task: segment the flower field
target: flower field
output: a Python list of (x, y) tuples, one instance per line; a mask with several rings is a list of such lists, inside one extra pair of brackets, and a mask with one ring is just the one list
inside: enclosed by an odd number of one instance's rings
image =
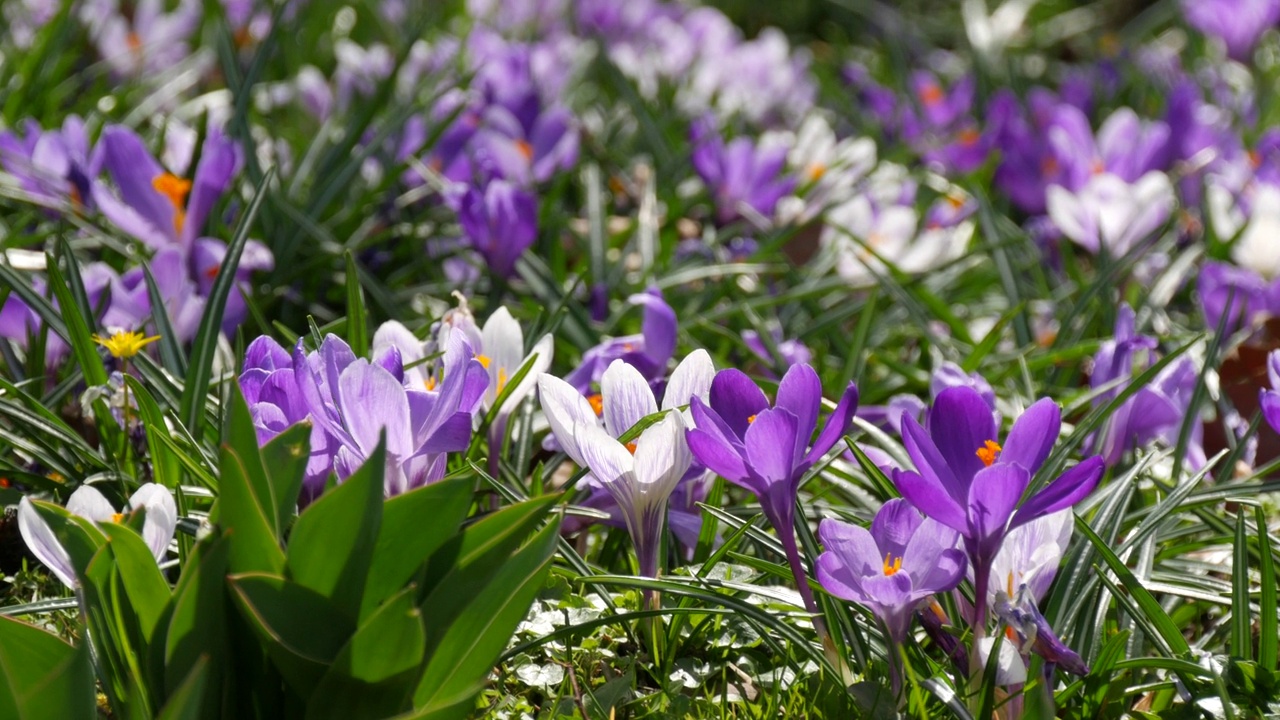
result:
[(668, 0), (0, 0), (0, 719), (875, 718), (1263, 719), (1280, 711), (1280, 0), (963, 0), (959, 2)]

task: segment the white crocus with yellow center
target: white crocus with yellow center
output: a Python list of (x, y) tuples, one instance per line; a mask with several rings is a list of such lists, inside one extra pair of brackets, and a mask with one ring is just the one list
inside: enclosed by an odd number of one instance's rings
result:
[(490, 380), (489, 387), (482, 402), (486, 412), (491, 409), (511, 381), (523, 366), (533, 358), (530, 370), (511, 391), (499, 411), (499, 415), (509, 415), (533, 389), (540, 374), (550, 367), (554, 349), (552, 336), (548, 334), (543, 336), (526, 356), (524, 349), (524, 336), (522, 328), (505, 307), (499, 307), (488, 319), (481, 330), (482, 352), (476, 357), (487, 369)]

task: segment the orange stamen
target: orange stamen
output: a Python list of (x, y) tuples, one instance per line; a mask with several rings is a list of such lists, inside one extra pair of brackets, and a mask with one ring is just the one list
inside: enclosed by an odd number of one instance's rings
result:
[(113, 523), (118, 523), (122, 522), (125, 516), (122, 512), (113, 514), (111, 519)]
[(754, 423), (757, 418), (757, 415), (753, 414), (749, 416), (748, 416), (747, 420), (748, 424), (750, 424)]
[(626, 449), (633, 455), (635, 454), (638, 445), (634, 442), (629, 442), (625, 444)]
[(534, 155), (534, 151), (532, 145), (526, 141), (522, 140), (516, 140), (515, 143), (516, 147), (520, 154), (524, 157), (526, 161), (531, 161)]
[(958, 137), (961, 144), (967, 147), (971, 147), (977, 144), (981, 136), (979, 132), (972, 128), (967, 128), (959, 132)]
[(1001, 446), (993, 440), (987, 440), (982, 447), (977, 450), (976, 454), (987, 467), (991, 466), (995, 461), (998, 455), (1002, 450)]
[(185, 221), (185, 202), (192, 185), (191, 181), (176, 176), (166, 172), (153, 179), (152, 184), (155, 190), (166, 197), (171, 203), (175, 211), (174, 220), (175, 230), (181, 234)]
[(597, 393), (587, 396), (587, 400), (597, 417), (603, 416), (603, 405), (602, 394)]
[(900, 571), (902, 564), (902, 557), (892, 558), (891, 552), (886, 554), (883, 566), (883, 571), (885, 576), (891, 576)]
[(824, 176), (827, 170), (827, 166), (821, 162), (815, 162), (808, 166), (806, 173), (809, 182), (816, 182)]
[(944, 95), (940, 87), (936, 84), (932, 83), (927, 83), (920, 91), (920, 96), (921, 100), (925, 105), (930, 106), (935, 105), (943, 100)]
[(437, 381), (435, 377), (428, 377), (424, 382), (427, 391), (433, 391), (437, 385)]
[(476, 356), (475, 359), (480, 362), (483, 367), (487, 370), (490, 366), (492, 360), (487, 356), (482, 354)]
[(126, 40), (126, 44), (129, 50), (134, 53), (141, 52), (142, 44), (140, 36), (135, 32), (132, 31), (127, 34)]

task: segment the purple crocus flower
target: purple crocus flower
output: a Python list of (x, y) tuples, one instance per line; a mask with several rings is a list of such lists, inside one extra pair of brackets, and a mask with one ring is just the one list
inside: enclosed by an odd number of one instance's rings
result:
[[(1150, 383), (1139, 390), (1109, 417), (1104, 428), (1089, 440), (1090, 448), (1100, 453), (1107, 466), (1116, 466), (1126, 450), (1140, 447), (1159, 439), (1171, 448), (1177, 446), (1184, 420), (1195, 415), (1190, 405), (1197, 375), (1194, 361), (1184, 356), (1171, 363)], [(1094, 368), (1089, 382), (1094, 389), (1110, 388), (1094, 397), (1094, 407), (1108, 404), (1123, 391), (1135, 374), (1155, 363), (1156, 338), (1135, 333), (1135, 312), (1126, 304), (1121, 306), (1116, 322), (1114, 338), (1103, 343), (1094, 359)], [(1186, 459), (1193, 472), (1202, 468), (1208, 462), (1202, 445), (1203, 425), (1196, 417), (1188, 446)]]
[(913, 612), (932, 595), (954, 589), (964, 577), (966, 565), (964, 553), (956, 547), (958, 532), (934, 520), (923, 518), (917, 510), (905, 500), (895, 499), (884, 504), (874, 518), (870, 530), (829, 518), (823, 520), (819, 527), (819, 537), (826, 550), (817, 558), (815, 571), (819, 582), (831, 595), (863, 605), (872, 611), (883, 625), (888, 646), (893, 689), (896, 694), (901, 688), (900, 646), (907, 638)]
[[(812, 351), (798, 339), (783, 340), (781, 328), (773, 326), (770, 330), (771, 338), (781, 360), (786, 367), (809, 363), (812, 358)], [(744, 343), (751, 352), (765, 364), (766, 368), (773, 367), (775, 362), (774, 358), (756, 331), (752, 330), (744, 330), (741, 335)], [(775, 377), (771, 372), (770, 377)]]
[(295, 422), (308, 418), (313, 424), (311, 454), (300, 502), (304, 505), (318, 497), (331, 470), (343, 480), (362, 465), (385, 429), (387, 458), (385, 492), (389, 497), (440, 479), (445, 473), (446, 453), (465, 450), (471, 440), (472, 418), (488, 385), (487, 373), (459, 334), (446, 351), (445, 377), (437, 391), (405, 387), (401, 357), (393, 347), (372, 362), (357, 358), (348, 346), (336, 336), (328, 335), (317, 352), (306, 353), (301, 340), (291, 355), (269, 338), (259, 338), (249, 347), (240, 383), (256, 423), (259, 442), (263, 444)]
[(1280, 434), (1280, 350), (1270, 352), (1267, 359), (1267, 372), (1271, 387), (1270, 391), (1265, 389), (1260, 391), (1260, 406), (1264, 417), (1274, 430)]
[(1250, 270), (1227, 263), (1210, 261), (1205, 263), (1197, 281), (1197, 290), (1204, 314), (1207, 327), (1214, 330), (1223, 325), (1226, 335), (1231, 335), (1243, 328), (1251, 327), (1267, 316), (1280, 315), (1280, 277), (1269, 282), (1260, 275)]
[(459, 200), (457, 210), (459, 221), (472, 247), (483, 257), (493, 274), (507, 279), (514, 273), (516, 261), (533, 244), (537, 234), (538, 201), (534, 195), (505, 180), (494, 179), (481, 186), (469, 186)]
[(604, 371), (616, 360), (621, 359), (638, 370), (651, 383), (663, 377), (676, 348), (677, 334), (677, 320), (675, 312), (664, 300), (661, 291), (655, 287), (629, 297), (627, 302), (643, 307), (641, 333), (609, 339), (586, 351), (579, 366), (563, 379), (584, 394), (589, 394), (593, 384), (600, 382)]
[[(1008, 531), (1037, 518), (1071, 506), (1094, 490), (1104, 470), (1102, 459), (1095, 456), (1075, 465), (1019, 505), (1033, 475), (1041, 468), (1058, 437), (1061, 421), (1059, 406), (1047, 397), (1033, 404), (1015, 422), (1003, 446), (998, 443), (997, 426), (990, 407), (978, 392), (962, 385), (940, 392), (927, 416), (927, 431), (911, 416), (903, 416), (901, 432), (906, 450), (917, 470), (895, 470), (893, 480), (901, 494), (926, 515), (961, 533), (972, 565), (979, 598), (986, 595), (991, 563)], [(986, 606), (979, 602), (975, 629), (982, 633)]]
[(105, 61), (118, 76), (138, 77), (146, 73), (160, 73), (170, 70), (189, 56), (188, 40), (200, 23), (203, 8), (199, 0), (179, 0), (177, 7), (169, 11), (164, 0), (141, 0), (131, 4), (128, 14), (122, 9), (120, 0), (88, 0), (77, 9)]
[(1181, 5), (1187, 23), (1206, 35), (1220, 39), (1225, 44), (1229, 57), (1242, 62), (1247, 62), (1252, 51), (1262, 34), (1280, 20), (1280, 3), (1276, 0), (1182, 0)]
[(746, 137), (738, 137), (726, 144), (707, 119), (693, 125), (691, 132), (693, 166), (708, 188), (714, 200), (720, 222), (728, 223), (749, 213), (766, 220), (771, 219), (779, 200), (796, 187), (796, 181), (782, 173), (787, 159), (787, 148), (782, 145), (768, 147), (758, 146)]
[(27, 121), (23, 135), (8, 131), (0, 132), (0, 166), (17, 178), (23, 190), (33, 196), (36, 200), (56, 208), (69, 207), (74, 213), (93, 209), (94, 185), (101, 166), (100, 152), (95, 148), (91, 148), (83, 121), (76, 115), (66, 117), (61, 130), (42, 131), (34, 121)]
[[(695, 396), (690, 405), (695, 428), (688, 433), (690, 448), (695, 458), (708, 469), (756, 494), (763, 512), (778, 534), (807, 610), (818, 615), (796, 542), (794, 527), (798, 487), (802, 478), (849, 430), (857, 406), (858, 390), (851, 382), (815, 440), (813, 435), (819, 424), (822, 389), (817, 373), (807, 364), (794, 365), (779, 382), (776, 402), (772, 407), (761, 389), (745, 374), (735, 368), (718, 372), (710, 388), (710, 405)], [(815, 617), (820, 636), (826, 631)]]
[(572, 114), (565, 107), (553, 106), (537, 114), (527, 126), (514, 114), (502, 106), (494, 105), (485, 110), (483, 119), (484, 127), (475, 137), (473, 144), (478, 146), (475, 152), (481, 166), (503, 178), (524, 187), (549, 180), (554, 174), (568, 170), (576, 162), (578, 153), (578, 137)]

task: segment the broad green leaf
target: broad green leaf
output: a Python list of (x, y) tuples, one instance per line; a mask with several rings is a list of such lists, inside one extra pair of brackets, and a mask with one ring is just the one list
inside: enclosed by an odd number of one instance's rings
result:
[[(559, 531), (559, 521), (548, 524), (524, 547), (506, 560), (485, 586), (472, 596), (465, 610), (444, 628), (433, 627), (433, 634), (442, 631), (433, 647), (431, 658), (414, 695), (414, 707), (420, 709), (451, 707), (466, 708), (462, 700), (472, 697), (479, 689), (542, 585), (553, 558)], [(426, 617), (435, 618), (432, 606), (428, 604), (422, 609)]]
[[(216, 533), (197, 543), (187, 561), (173, 594), (173, 601), (164, 642), (165, 690), (172, 696), (199, 663), (207, 657), (211, 664), (211, 678), (216, 687), (226, 657), (225, 576), (227, 572), (230, 539)], [(218, 707), (217, 693), (210, 693), (203, 702), (206, 709)]]
[[(370, 565), (359, 616), (363, 619), (386, 598), (401, 588), (426, 562), (430, 556), (456, 534), (471, 502), (474, 484), (468, 477), (440, 481), (388, 499), (383, 505), (381, 525)], [(430, 523), (424, 523), (423, 518), (431, 518)]]
[(170, 696), (158, 715), (156, 720), (202, 720), (202, 705), (208, 678), (210, 661), (207, 656), (201, 656), (186, 678)]
[(290, 537), (286, 564), (287, 574), (294, 581), (321, 594), (354, 623), (359, 616), (362, 596), (382, 517), (384, 477), (386, 470), (385, 432), (378, 445), (359, 469), (334, 489), (327, 491), (300, 515)]
[(150, 643), (160, 620), (172, 597), (172, 592), (148, 546), (135, 531), (121, 524), (107, 523), (100, 526), (108, 539), (108, 545), (114, 557), (116, 568), (129, 600), (129, 610), (137, 616), (146, 641)]
[(256, 430), (251, 413), (240, 389), (238, 383), (234, 383), (229, 398), (225, 434), (226, 445), (239, 459), (255, 498), (268, 522), (273, 535), (278, 540), (282, 538), (283, 524), (275, 489), (259, 448)]
[(220, 467), (221, 473), (219, 498), (211, 514), (218, 526), (222, 528), (229, 541), (229, 568), (231, 572), (266, 572), (278, 574), (283, 570), (285, 558), (269, 516), (274, 517), (274, 509), (268, 511), (261, 498), (257, 497), (249, 475), (239, 457), (229, 447), (224, 446), (221, 453)]
[(9, 618), (0, 618), (0, 717), (15, 720), (94, 720), (97, 716), (94, 676), (87, 645), (76, 647), (43, 630)]
[(309, 421), (303, 421), (288, 428), (260, 449), (262, 462), (267, 469), (277, 505), (275, 509), (278, 526), (282, 528), (288, 527), (294, 516), (307, 465), (310, 458), (310, 437), (311, 425)]
[(308, 703), (307, 718), (383, 717), (408, 707), (408, 699), (418, 674), (414, 671), (422, 666), (426, 640), (426, 631), (421, 611), (415, 605), (414, 588), (409, 587), (389, 600), (371, 614), (343, 648)]
[(275, 667), (301, 697), (309, 696), (355, 630), (355, 624), (331, 601), (313, 590), (279, 576), (262, 573), (230, 575), (228, 582), (237, 607), (265, 647)]

